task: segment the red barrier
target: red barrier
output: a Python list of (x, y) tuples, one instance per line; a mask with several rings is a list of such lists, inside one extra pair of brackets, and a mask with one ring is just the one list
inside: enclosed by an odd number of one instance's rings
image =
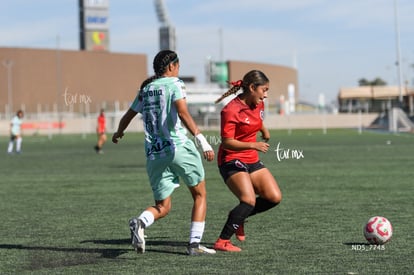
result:
[(22, 129), (60, 129), (65, 127), (65, 123), (63, 122), (38, 122), (34, 123), (23, 123), (22, 125)]

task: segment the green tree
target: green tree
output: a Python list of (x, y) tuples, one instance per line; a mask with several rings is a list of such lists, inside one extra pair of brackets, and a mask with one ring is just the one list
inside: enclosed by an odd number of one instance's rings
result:
[(358, 81), (360, 87), (361, 86), (369, 86), (370, 84), (370, 83), (366, 78), (362, 78)]
[(361, 86), (386, 86), (387, 84), (387, 82), (382, 79), (378, 77), (371, 81), (370, 81), (365, 78), (361, 78), (358, 82), (360, 87)]

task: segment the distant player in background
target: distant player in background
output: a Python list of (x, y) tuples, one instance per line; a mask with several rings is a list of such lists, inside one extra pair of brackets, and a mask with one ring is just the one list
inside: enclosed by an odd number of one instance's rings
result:
[[(239, 200), (239, 204), (231, 210), (219, 237), (214, 246), (216, 250), (235, 252), (242, 251), (239, 247), (233, 245), (230, 240), (234, 233), (239, 241), (245, 241), (244, 224), (246, 218), (268, 210), (278, 205), (283, 197), (276, 181), (270, 172), (260, 160), (258, 152), (266, 153), (269, 148), (268, 140), (271, 136), (263, 124), (264, 114), (264, 100), (269, 89), (269, 80), (262, 71), (253, 70), (247, 73), (242, 80), (231, 83), (232, 87), (215, 102), (217, 103), (231, 94), (236, 94), (241, 88), (243, 92), (228, 103), (221, 111), (221, 143), (217, 158), (219, 170), (224, 181), (229, 189)], [(259, 131), (262, 136), (262, 141), (255, 140)]]
[(8, 147), (8, 153), (12, 155), (13, 151), (14, 144), (16, 144), (16, 153), (21, 153), (21, 148), (22, 140), (21, 131), (22, 119), (24, 115), (23, 111), (22, 110), (18, 110), (16, 114), (11, 121), (10, 128), (10, 139)]
[(96, 130), (97, 134), (97, 145), (94, 147), (96, 151), (98, 154), (102, 154), (103, 153), (102, 148), (105, 143), (107, 139), (106, 132), (106, 120), (104, 112), (104, 109), (101, 109), (97, 121), (97, 126)]

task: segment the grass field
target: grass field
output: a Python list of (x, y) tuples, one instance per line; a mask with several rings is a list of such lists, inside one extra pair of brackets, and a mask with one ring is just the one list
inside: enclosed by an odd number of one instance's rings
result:
[[(94, 153), (95, 136), (54, 136), (52, 140), (42, 136), (24, 137), (22, 155), (6, 155), (8, 138), (0, 137), (4, 153), (0, 158), (0, 213), (0, 274), (83, 274), (87, 273), (100, 274), (413, 274), (414, 178), (414, 135), (365, 132), (359, 134), (353, 130), (329, 130), (325, 135), (319, 130), (294, 130), (290, 135), (285, 131), (271, 131), (271, 151), (262, 155), (262, 159), (278, 181), (283, 193), (283, 202), (276, 208), (251, 218), (246, 225), (247, 240), (241, 244), (234, 240), (244, 250), (240, 253), (218, 252), (213, 256), (191, 257), (185, 255), (192, 201), (189, 192), (183, 185), (174, 192), (172, 213), (146, 230), (147, 237), (147, 253), (135, 254), (129, 243), (128, 219), (140, 212), (153, 201), (146, 174), (142, 134), (127, 134), (118, 146), (107, 142), (103, 156)], [(214, 163), (205, 163), (208, 197), (208, 209), (204, 244), (211, 247), (219, 234), (228, 212), (237, 202), (224, 185)], [(376, 215), (385, 216), (393, 223), (394, 233), (392, 240), (383, 246), (369, 246), (363, 237), (362, 228), (368, 218)], [(208, 131), (207, 138), (214, 142), (218, 134)], [(276, 152), (279, 143), (279, 156), (290, 156), (279, 160)]]

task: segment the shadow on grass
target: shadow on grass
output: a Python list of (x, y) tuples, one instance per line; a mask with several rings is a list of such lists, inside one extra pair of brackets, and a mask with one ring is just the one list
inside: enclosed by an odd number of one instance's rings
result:
[(20, 245), (12, 244), (0, 244), (0, 249), (11, 249), (24, 250), (43, 251), (62, 252), (85, 253), (96, 254), (100, 254), (104, 258), (109, 258), (113, 259), (125, 253), (127, 253), (131, 250), (125, 249), (91, 248), (71, 248), (59, 247), (37, 246)]
[[(83, 253), (92, 254), (97, 254), (104, 258), (115, 259), (121, 255), (127, 253), (132, 252), (132, 248), (125, 249), (115, 248), (76, 248), (44, 246), (13, 244), (0, 244), (0, 249), (14, 250), (40, 251), (53, 252), (76, 253), (85, 254)], [(146, 252), (151, 252), (167, 254), (183, 255), (187, 255), (186, 251), (187, 243), (185, 242), (162, 240), (146, 240)], [(93, 240), (85, 240), (79, 243), (89, 243), (107, 245), (130, 245), (130, 239), (97, 239)], [(181, 252), (176, 250), (182, 248)]]
[[(185, 251), (188, 244), (187, 242), (172, 241), (164, 240), (148, 240), (147, 238), (146, 243), (146, 252), (154, 252), (172, 254), (183, 255), (187, 255), (188, 254), (184, 252)], [(131, 244), (131, 240), (129, 239), (115, 239), (111, 240), (100, 239), (96, 240), (85, 240), (80, 243), (92, 243), (97, 244), (114, 245), (118, 245)], [(172, 251), (167, 249), (156, 249), (157, 246), (162, 247), (170, 247), (174, 248), (183, 247), (183, 251), (183, 252)]]

